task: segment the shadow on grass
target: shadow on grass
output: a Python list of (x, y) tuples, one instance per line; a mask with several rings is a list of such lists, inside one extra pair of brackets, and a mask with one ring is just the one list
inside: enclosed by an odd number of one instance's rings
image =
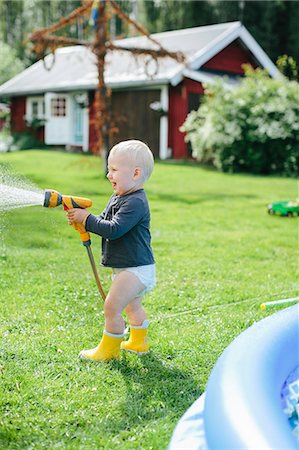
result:
[(248, 200), (257, 198), (257, 195), (249, 194), (240, 194), (218, 193), (212, 194), (206, 193), (205, 195), (201, 195), (189, 193), (185, 195), (170, 194), (164, 193), (159, 192), (159, 193), (151, 191), (150, 189), (147, 189), (147, 193), (149, 197), (153, 200), (157, 200), (162, 201), (169, 203), (173, 202), (191, 205), (213, 201), (223, 202), (228, 200), (231, 201), (241, 199)]
[(166, 419), (169, 415), (169, 420), (173, 420), (177, 421), (191, 404), (198, 398), (200, 394), (197, 382), (187, 373), (180, 370), (172, 365), (171, 361), (160, 359), (152, 353), (136, 360), (136, 356), (130, 355), (126, 356), (121, 362), (116, 361), (112, 363), (112, 368), (117, 370), (122, 374), (126, 387), (127, 393), (126, 400), (120, 406), (120, 414), (115, 416), (107, 421), (106, 426), (110, 433), (119, 433), (120, 430), (128, 430), (133, 429), (146, 422), (153, 422), (160, 419)]

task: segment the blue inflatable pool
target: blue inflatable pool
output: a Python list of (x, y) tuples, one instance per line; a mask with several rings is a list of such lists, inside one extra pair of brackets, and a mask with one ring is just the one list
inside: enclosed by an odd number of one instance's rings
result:
[(187, 449), (192, 450), (216, 450), (220, 449), (239, 450), (298, 450), (298, 442), (293, 433), (286, 414), (283, 410), (281, 394), (286, 381), (290, 375), (299, 365), (299, 351), (298, 304), (266, 318), (255, 324), (238, 336), (226, 349), (217, 362), (209, 378), (205, 394), (192, 405), (179, 422), (173, 434), (169, 450)]

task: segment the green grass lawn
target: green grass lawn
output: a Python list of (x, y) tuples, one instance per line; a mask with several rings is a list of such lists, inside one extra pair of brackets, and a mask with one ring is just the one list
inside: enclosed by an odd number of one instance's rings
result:
[[(10, 211), (1, 218), (0, 291), (1, 322), (0, 403), (0, 449), (166, 449), (176, 423), (185, 411), (204, 390), (211, 370), (221, 353), (238, 334), (274, 310), (261, 311), (260, 304), (265, 301), (294, 297), (299, 294), (296, 280), (298, 239), (296, 219), (269, 216), (266, 211), (268, 202), (298, 198), (297, 182), (292, 179), (223, 174), (205, 169), (193, 164), (157, 163), (153, 174), (146, 186), (152, 213), (152, 237), (157, 266), (157, 288), (145, 297), (144, 303), (151, 321), (150, 334), (152, 352), (142, 358), (124, 354), (119, 362), (94, 364), (78, 359), (79, 350), (97, 345), (103, 329), (103, 309), (86, 253), (77, 234), (67, 223), (62, 208), (51, 210), (39, 206)], [(92, 213), (100, 213), (111, 194), (110, 182), (104, 179), (101, 161), (95, 157), (48, 151), (27, 151), (0, 155), (0, 163), (9, 163), (16, 172), (25, 176), (41, 188), (53, 188), (65, 194), (87, 196), (93, 200)], [(110, 270), (98, 267), (105, 291), (110, 287)], [(92, 246), (97, 261), (100, 256), (100, 238), (93, 235)]]

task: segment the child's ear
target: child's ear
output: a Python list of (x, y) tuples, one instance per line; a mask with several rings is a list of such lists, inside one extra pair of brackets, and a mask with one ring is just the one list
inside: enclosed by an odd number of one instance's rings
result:
[(134, 169), (134, 173), (133, 178), (136, 180), (140, 178), (142, 173), (142, 169), (139, 167), (137, 167)]

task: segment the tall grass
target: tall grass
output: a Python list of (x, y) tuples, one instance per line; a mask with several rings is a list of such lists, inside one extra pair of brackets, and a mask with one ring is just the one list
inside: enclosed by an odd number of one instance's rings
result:
[[(143, 299), (150, 319), (151, 354), (141, 358), (131, 355), (123, 355), (120, 361), (95, 365), (78, 359), (79, 350), (97, 345), (100, 338), (104, 322), (102, 305), (84, 249), (76, 232), (68, 226), (63, 211), (34, 207), (11, 211), (2, 217), (0, 266), (1, 350), (0, 373), (1, 380), (0, 449), (165, 449), (178, 420), (187, 408), (203, 391), (212, 368), (222, 351), (240, 332), (273, 311), (262, 312), (259, 306), (263, 301), (297, 296), (297, 219), (267, 216), (266, 204), (274, 200), (294, 199), (298, 196), (296, 180), (222, 174), (191, 164), (157, 163), (153, 174), (146, 186), (152, 213), (152, 237), (158, 272), (157, 288)], [(28, 151), (0, 155), (0, 163), (9, 163), (13, 170), (27, 177), (41, 188), (52, 188), (64, 193), (90, 197), (94, 203), (92, 212), (97, 213), (101, 211), (111, 193), (110, 185), (103, 175), (102, 164), (98, 158), (50, 151)], [(110, 270), (99, 267), (100, 276), (107, 291), (110, 284)], [(94, 235), (92, 245), (96, 259), (100, 259), (100, 239)]]

